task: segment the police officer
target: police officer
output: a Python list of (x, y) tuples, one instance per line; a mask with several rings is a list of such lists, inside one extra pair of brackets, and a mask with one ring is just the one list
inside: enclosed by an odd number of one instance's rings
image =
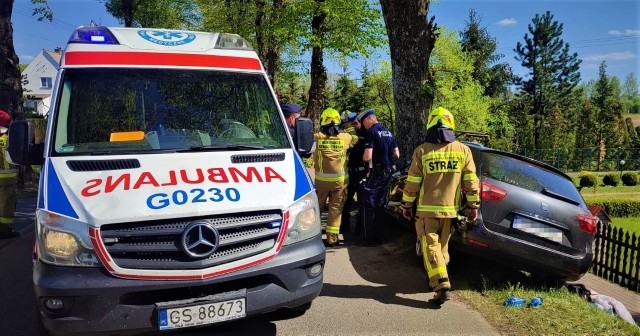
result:
[[(344, 130), (351, 135), (355, 144), (348, 152), (348, 161), (347, 165), (349, 174), (349, 182), (347, 190), (346, 200), (343, 207), (341, 228), (340, 231), (344, 233), (350, 232), (350, 225), (351, 211), (354, 201), (354, 196), (358, 193), (360, 181), (363, 179), (365, 167), (362, 158), (364, 151), (364, 130), (361, 125), (357, 120), (357, 113), (349, 112), (342, 115), (342, 125)], [(360, 212), (358, 212), (355, 230), (357, 236), (362, 230), (362, 222)]]
[(317, 190), (320, 207), (323, 208), (328, 198), (328, 211), (326, 227), (326, 238), (325, 245), (331, 247), (338, 243), (342, 211), (345, 199), (349, 176), (346, 170), (347, 151), (352, 145), (352, 137), (339, 127), (340, 123), (340, 115), (338, 111), (332, 108), (327, 108), (321, 113), (320, 132), (315, 132), (316, 150), (313, 155), (315, 171), (315, 185)]
[(295, 124), (296, 120), (300, 115), (302, 109), (299, 105), (286, 103), (288, 104), (279, 104), (284, 117), (290, 134), (293, 140), (295, 141), (296, 132), (295, 129)]
[(455, 126), (453, 115), (446, 109), (438, 107), (428, 115), (426, 142), (417, 147), (414, 151), (403, 193), (402, 204), (403, 217), (412, 220), (414, 201), (416, 204), (416, 232), (419, 237), (424, 263), (429, 279), (429, 284), (436, 293), (434, 299), (441, 304), (448, 300), (451, 286), (446, 267), (449, 260), (448, 243), (454, 218), (456, 218), (462, 186), (467, 201), (466, 220), (470, 225), (476, 221), (479, 204), (479, 181), (475, 173), (476, 169), (470, 149), (465, 145), (455, 140), (454, 130)]
[(12, 229), (16, 207), (17, 197), (16, 193), (17, 179), (17, 171), (9, 164), (6, 151), (8, 143), (8, 137), (7, 133), (10, 120), (9, 114), (4, 111), (0, 110), (0, 239), (17, 237), (20, 234)]
[(366, 180), (362, 186), (362, 199), (359, 203), (363, 221), (363, 239), (355, 242), (359, 246), (373, 246), (381, 244), (383, 240), (382, 225), (376, 222), (376, 218), (381, 219), (384, 215), (384, 209), (389, 193), (389, 184), (394, 161), (399, 158), (399, 150), (395, 139), (389, 130), (377, 121), (374, 110), (368, 110), (359, 114), (357, 119), (366, 130), (364, 145), (363, 161), (368, 168)]

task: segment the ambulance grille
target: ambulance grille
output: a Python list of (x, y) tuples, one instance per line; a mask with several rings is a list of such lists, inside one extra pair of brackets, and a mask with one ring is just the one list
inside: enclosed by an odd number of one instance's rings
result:
[(71, 160), (66, 162), (67, 166), (73, 171), (108, 171), (113, 170), (134, 169), (140, 167), (140, 162), (136, 159), (116, 159), (114, 160)]
[[(230, 216), (204, 217), (187, 219), (138, 223), (114, 224), (105, 225), (101, 226), (101, 237), (109, 255), (119, 267), (130, 269), (167, 270), (194, 270), (207, 268), (246, 259), (273, 249), (282, 228), (283, 217), (281, 212), (272, 211), (270, 212), (243, 213)], [(186, 253), (182, 246), (182, 235), (186, 227), (193, 221), (205, 221), (213, 225), (219, 233), (219, 244), (214, 253), (205, 258), (193, 258)]]
[(285, 157), (285, 153), (272, 153), (268, 154), (247, 154), (231, 155), (231, 163), (246, 163), (267, 162), (271, 162), (284, 161)]

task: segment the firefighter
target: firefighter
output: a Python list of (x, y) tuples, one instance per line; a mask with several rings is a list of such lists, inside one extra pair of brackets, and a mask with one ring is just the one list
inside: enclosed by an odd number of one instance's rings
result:
[(362, 190), (359, 210), (362, 214), (363, 226), (363, 238), (355, 242), (357, 246), (375, 246), (384, 242), (383, 227), (379, 221), (383, 218), (389, 192), (389, 185), (393, 164), (399, 157), (399, 150), (395, 139), (389, 130), (377, 121), (374, 110), (368, 110), (359, 114), (357, 119), (366, 130), (364, 142), (364, 151), (362, 159), (368, 169), (365, 173), (366, 179), (362, 185)]
[(338, 111), (332, 108), (327, 108), (321, 113), (320, 132), (315, 132), (316, 150), (313, 155), (315, 171), (315, 184), (321, 209), (323, 208), (328, 198), (328, 211), (326, 227), (326, 238), (325, 245), (329, 247), (337, 244), (340, 229), (342, 210), (346, 196), (346, 191), (349, 177), (346, 170), (347, 156), (347, 151), (352, 145), (352, 137), (339, 127), (340, 123), (340, 115)]
[(296, 138), (296, 134), (295, 127), (296, 120), (300, 115), (302, 109), (299, 105), (293, 104), (279, 104), (284, 117), (290, 134), (295, 143)]
[(448, 300), (451, 286), (446, 267), (449, 260), (448, 243), (453, 222), (456, 218), (462, 190), (466, 196), (466, 220), (469, 225), (476, 222), (479, 205), (479, 181), (476, 175), (476, 169), (470, 149), (465, 145), (457, 141), (453, 132), (455, 128), (453, 115), (446, 109), (438, 106), (428, 115), (426, 142), (417, 147), (414, 151), (403, 193), (402, 206), (403, 217), (412, 220), (414, 215), (414, 201), (416, 205), (416, 231), (419, 238), (425, 267), (429, 278), (429, 285), (436, 293), (434, 300), (441, 304)]
[[(342, 221), (340, 230), (343, 234), (350, 232), (350, 224), (351, 212), (354, 201), (354, 196), (358, 193), (360, 181), (363, 179), (365, 167), (362, 158), (364, 151), (364, 130), (361, 125), (357, 120), (357, 113), (349, 112), (343, 115), (342, 120), (343, 129), (352, 136), (354, 144), (352, 148), (348, 151), (348, 162), (347, 164), (349, 176), (349, 182), (347, 190), (346, 200), (343, 207), (342, 216)], [(359, 211), (356, 220), (355, 233), (358, 234), (362, 231), (362, 221)]]
[(17, 171), (12, 167), (8, 161), (8, 155), (6, 151), (8, 143), (8, 128), (10, 121), (10, 115), (4, 111), (0, 110), (0, 239), (17, 237), (20, 234), (12, 229), (16, 207), (17, 197), (16, 193), (17, 179)]

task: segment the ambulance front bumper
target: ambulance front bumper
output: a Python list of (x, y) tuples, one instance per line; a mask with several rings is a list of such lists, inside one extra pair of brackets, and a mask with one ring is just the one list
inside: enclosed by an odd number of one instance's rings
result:
[[(214, 294), (242, 291), (246, 292), (246, 316), (250, 317), (283, 308), (294, 308), (310, 302), (320, 294), (323, 282), (323, 266), (318, 274), (318, 264), (324, 266), (325, 250), (320, 234), (312, 239), (283, 247), (276, 257), (261, 264), (234, 272), (203, 280), (157, 281), (124, 279), (116, 278), (103, 268), (62, 267), (49, 265), (39, 261), (34, 266), (34, 285), (38, 309), (42, 323), (47, 330), (54, 335), (124, 334), (159, 333), (158, 309), (155, 303), (186, 300)], [(47, 307), (47, 300), (54, 299), (63, 307), (54, 310)]]

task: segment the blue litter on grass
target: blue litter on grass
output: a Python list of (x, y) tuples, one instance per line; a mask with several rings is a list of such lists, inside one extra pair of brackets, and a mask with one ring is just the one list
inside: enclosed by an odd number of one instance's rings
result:
[(519, 298), (514, 296), (510, 296), (503, 304), (508, 307), (518, 307), (522, 306), (526, 304), (526, 299), (522, 298)]
[(543, 298), (539, 297), (535, 297), (531, 299), (529, 303), (529, 307), (537, 307), (541, 305), (543, 301)]

